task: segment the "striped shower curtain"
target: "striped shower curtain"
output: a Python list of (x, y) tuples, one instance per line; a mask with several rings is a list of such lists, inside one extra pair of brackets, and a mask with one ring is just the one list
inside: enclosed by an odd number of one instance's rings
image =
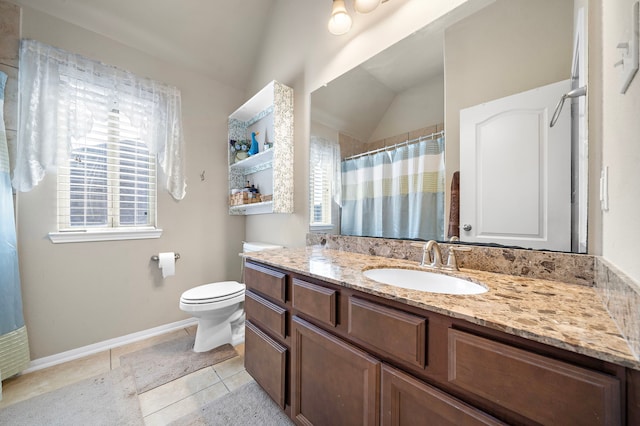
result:
[(407, 239), (440, 240), (444, 239), (444, 138), (425, 140), (411, 144), (342, 161), (342, 179), (343, 183), (341, 221), (341, 234), (347, 235)]
[(23, 317), (18, 260), (12, 191), (10, 177), (8, 148), (3, 114), (4, 96), (4, 90), (7, 78), (6, 73), (0, 72), (0, 380), (13, 376), (26, 368), (30, 360), (26, 329)]

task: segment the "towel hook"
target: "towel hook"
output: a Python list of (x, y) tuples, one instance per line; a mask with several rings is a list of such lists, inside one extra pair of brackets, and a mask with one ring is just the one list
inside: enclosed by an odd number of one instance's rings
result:
[(550, 127), (554, 127), (554, 126), (559, 118), (563, 105), (565, 100), (569, 98), (574, 98), (586, 95), (587, 90), (586, 86), (583, 86), (572, 90), (562, 96), (556, 107), (552, 118), (550, 123)]

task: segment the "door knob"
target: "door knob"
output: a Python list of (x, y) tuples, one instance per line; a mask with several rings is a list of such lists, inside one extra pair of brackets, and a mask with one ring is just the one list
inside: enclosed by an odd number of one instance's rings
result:
[(469, 232), (467, 231), (471, 231), (472, 227), (470, 224), (464, 224), (463, 226), (463, 230)]

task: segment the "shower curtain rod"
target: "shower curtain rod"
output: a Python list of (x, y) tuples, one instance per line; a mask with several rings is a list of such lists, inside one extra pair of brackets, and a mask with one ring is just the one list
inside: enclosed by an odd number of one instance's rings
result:
[(444, 129), (443, 131), (435, 132), (429, 135), (423, 136), (409, 140), (404, 141), (396, 144), (372, 150), (346, 157), (342, 161), (358, 158), (364, 156), (369, 155), (380, 152), (397, 148), (401, 146), (408, 145), (426, 140), (432, 140), (444, 135)]

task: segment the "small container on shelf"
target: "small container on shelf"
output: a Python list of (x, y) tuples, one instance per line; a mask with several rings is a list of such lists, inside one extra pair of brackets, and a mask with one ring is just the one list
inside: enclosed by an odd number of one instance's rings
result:
[(249, 193), (244, 191), (241, 191), (231, 195), (230, 194), (229, 201), (230, 206), (232, 206), (246, 204), (249, 202)]

